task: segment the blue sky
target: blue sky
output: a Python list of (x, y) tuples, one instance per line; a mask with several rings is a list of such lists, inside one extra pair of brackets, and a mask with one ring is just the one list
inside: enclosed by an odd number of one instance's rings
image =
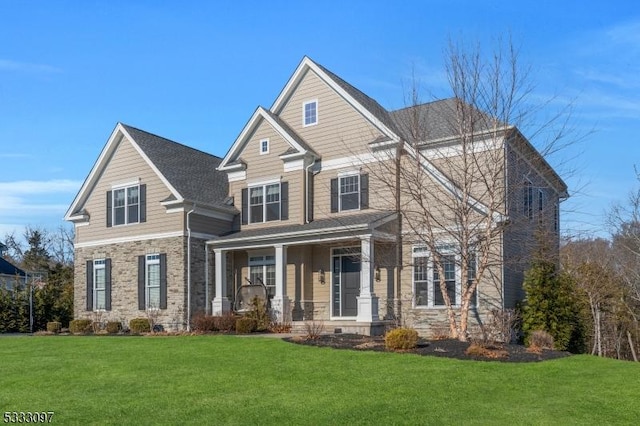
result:
[(489, 47), (495, 38), (510, 33), (521, 52), (522, 65), (531, 65), (536, 99), (555, 99), (549, 105), (550, 112), (568, 102), (574, 102), (573, 126), (587, 137), (550, 161), (559, 164), (567, 161), (576, 172), (566, 177), (572, 197), (562, 205), (564, 230), (605, 235), (603, 213), (612, 203), (623, 201), (630, 190), (638, 185), (632, 168), (640, 163), (640, 6), (634, 1), (417, 1), (180, 1), (0, 1), (0, 238), (13, 229), (20, 234), (26, 225), (55, 229), (63, 223), (62, 218), (117, 122), (120, 121), (223, 157), (257, 106), (270, 106), (304, 55), (308, 55), (390, 109), (401, 108), (413, 73), (420, 79), (424, 100), (450, 95), (445, 86), (443, 51), (450, 36)]

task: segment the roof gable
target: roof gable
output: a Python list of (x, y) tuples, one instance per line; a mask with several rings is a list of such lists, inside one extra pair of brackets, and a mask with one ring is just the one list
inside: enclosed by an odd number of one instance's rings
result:
[(211, 206), (223, 206), (223, 201), (227, 195), (227, 181), (225, 175), (215, 171), (220, 162), (219, 158), (133, 127), (118, 123), (112, 133), (74, 200), (65, 215), (65, 220), (75, 221), (84, 218), (83, 207), (119, 145), (126, 139), (134, 148), (172, 194), (170, 198), (178, 202), (190, 201), (202, 203)]
[(282, 120), (276, 115), (262, 107), (258, 107), (241, 132), (219, 165), (218, 170), (225, 171), (231, 170), (239, 165), (240, 155), (249, 141), (252, 133), (261, 123), (266, 122), (290, 145), (291, 149), (287, 151), (287, 155), (292, 155), (296, 154), (301, 155), (309, 154), (318, 157), (318, 156), (302, 138)]

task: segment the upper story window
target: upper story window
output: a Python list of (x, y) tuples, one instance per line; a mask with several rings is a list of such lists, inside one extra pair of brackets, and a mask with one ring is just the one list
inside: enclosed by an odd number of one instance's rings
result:
[(258, 223), (288, 219), (288, 182), (279, 182), (253, 186), (242, 190), (242, 224)]
[(260, 141), (260, 153), (261, 155), (270, 153), (269, 152), (269, 139), (264, 139)]
[(368, 174), (348, 174), (331, 180), (331, 212), (355, 210), (359, 210), (368, 208)]
[(317, 124), (318, 120), (318, 100), (314, 100), (303, 103), (303, 126), (309, 126)]
[(144, 222), (146, 221), (146, 185), (142, 184), (137, 184), (128, 186), (116, 188), (107, 192), (107, 227)]

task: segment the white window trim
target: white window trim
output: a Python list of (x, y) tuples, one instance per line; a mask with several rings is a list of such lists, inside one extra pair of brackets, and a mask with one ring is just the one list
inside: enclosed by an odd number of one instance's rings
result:
[[(93, 307), (95, 312), (104, 312), (106, 309), (106, 259), (102, 258), (100, 259), (93, 259), (93, 276), (92, 278), (93, 282)], [(104, 292), (105, 296), (105, 308), (98, 308), (98, 299), (97, 295), (98, 291), (97, 286), (97, 270), (103, 270), (105, 275), (105, 287), (99, 291)]]
[[(358, 172), (355, 173), (351, 172), (345, 172), (345, 174), (338, 174), (338, 212), (347, 211), (357, 211), (361, 210), (361, 206), (362, 202), (361, 197), (362, 194), (360, 173)], [(358, 189), (357, 193), (358, 197), (358, 206), (356, 209), (352, 209), (344, 210), (342, 207), (342, 197), (343, 193), (341, 191), (342, 186), (340, 181), (344, 178), (352, 177), (357, 175), (358, 179)]]
[[(281, 182), (282, 181), (279, 180), (269, 183), (256, 184), (248, 186), (247, 197), (247, 202), (249, 211), (248, 213), (247, 220), (248, 224), (264, 223), (271, 222), (282, 221), (282, 189)], [(273, 185), (278, 185), (279, 197), (278, 203), (280, 207), (279, 219), (275, 220), (267, 220), (267, 187)], [(251, 190), (262, 186), (262, 193), (263, 191), (262, 200), (262, 221), (251, 221), (251, 209), (253, 205), (251, 203)]]
[(158, 283), (152, 287), (149, 282), (149, 265), (153, 265), (155, 264), (160, 265), (160, 253), (155, 253), (151, 254), (147, 254), (145, 257), (145, 309), (159, 309), (161, 306), (151, 306), (149, 302), (150, 302), (149, 292), (151, 288), (158, 288), (158, 292), (160, 293), (160, 286), (161, 288), (160, 279), (161, 281), (160, 270), (158, 273)]
[[(264, 155), (269, 154), (270, 147), (270, 143), (268, 138), (264, 138), (266, 139), (261, 139), (259, 145), (259, 153), (260, 155)], [(263, 149), (264, 143), (266, 143), (266, 150)]]
[[(428, 258), (427, 265), (427, 305), (418, 305), (417, 302), (415, 274), (413, 261), (411, 270), (412, 278), (412, 290), (414, 294), (412, 305), (414, 309), (432, 309), (439, 310), (446, 309), (446, 305), (435, 305), (435, 291), (433, 257), (430, 250), (425, 246), (420, 244), (412, 246), (412, 259), (425, 257)], [(456, 300), (458, 303), (451, 306), (455, 308), (460, 307), (462, 296), (462, 272), (460, 266), (460, 255), (453, 249), (445, 249), (442, 250), (441, 255), (455, 255), (455, 272)], [(475, 305), (471, 305), (470, 309), (477, 309), (479, 304), (478, 295), (478, 289), (476, 286), (476, 298)], [(421, 251), (416, 253), (416, 249)], [(475, 253), (476, 258), (477, 263), (477, 253)], [(448, 244), (442, 244), (443, 247)]]
[[(318, 99), (312, 99), (307, 101), (303, 102), (302, 109), (302, 123), (303, 127), (308, 127), (313, 126), (318, 124), (319, 120), (319, 104)], [(306, 124), (306, 106), (313, 103), (315, 103), (315, 121), (311, 123)]]
[[(111, 195), (111, 206), (112, 226), (115, 227), (131, 225), (140, 223), (141, 206), (140, 201), (140, 184), (139, 180), (134, 183), (127, 185), (122, 184), (117, 186), (112, 186)], [(133, 187), (137, 187), (138, 191), (138, 201), (137, 205), (138, 213), (138, 220), (135, 222), (129, 222), (128, 209), (129, 206), (128, 201), (128, 190)], [(116, 216), (115, 193), (120, 190), (124, 190), (125, 195), (124, 214), (124, 223), (116, 223)]]

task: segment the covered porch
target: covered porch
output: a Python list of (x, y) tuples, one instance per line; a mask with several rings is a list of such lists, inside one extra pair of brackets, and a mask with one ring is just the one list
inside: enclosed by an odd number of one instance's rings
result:
[(293, 329), (302, 331), (308, 321), (322, 322), (327, 332), (357, 332), (361, 334), (379, 334), (384, 331), (385, 308), (380, 306), (380, 299), (375, 291), (382, 291), (386, 302), (388, 292), (393, 294), (393, 273), (389, 273), (390, 258), (387, 250), (395, 240), (395, 212), (376, 212), (315, 221), (309, 224), (282, 226), (245, 230), (207, 242), (207, 250), (213, 252), (215, 295), (211, 303), (212, 315), (219, 315), (231, 310), (237, 289), (247, 281), (253, 282), (259, 279), (267, 286), (274, 320), (292, 325)]

